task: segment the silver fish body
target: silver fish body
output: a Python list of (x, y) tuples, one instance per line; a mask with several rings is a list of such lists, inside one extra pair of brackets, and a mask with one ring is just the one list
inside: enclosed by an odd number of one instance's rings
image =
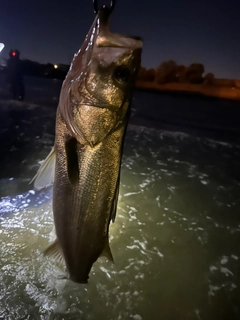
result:
[(53, 197), (54, 219), (56, 230), (56, 235), (63, 252), (70, 277), (73, 281), (84, 283), (86, 282), (92, 265), (100, 255), (108, 244), (108, 230), (111, 217), (115, 215), (115, 211), (114, 202), (118, 195), (118, 184), (121, 155), (121, 143), (123, 138), (124, 126), (122, 125), (116, 130), (95, 146), (83, 145), (69, 135), (64, 124), (61, 120), (61, 116), (58, 113), (57, 128), (56, 130), (57, 136), (55, 147), (56, 157), (56, 167)]
[(121, 159), (125, 132), (130, 112), (130, 106), (134, 84), (140, 63), (142, 41), (110, 33), (105, 19), (101, 19), (101, 12), (96, 19), (83, 45), (84, 50), (76, 55), (62, 87), (56, 118), (56, 134), (54, 148), (39, 173), (35, 181), (35, 186), (38, 190), (44, 182), (46, 186), (46, 168), (51, 167), (51, 161), (54, 167), (54, 175), (48, 173), (49, 179), (54, 176), (53, 197), (53, 213), (57, 239), (44, 253), (48, 255), (62, 255), (64, 259), (70, 279), (79, 283), (86, 283), (93, 264), (101, 254), (113, 259), (109, 246), (108, 235), (110, 221), (115, 219), (119, 189)]

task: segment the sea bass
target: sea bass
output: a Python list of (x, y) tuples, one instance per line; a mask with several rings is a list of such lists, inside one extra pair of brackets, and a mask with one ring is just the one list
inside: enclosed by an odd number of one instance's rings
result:
[(109, 245), (108, 235), (110, 222), (115, 220), (119, 190), (120, 170), (125, 131), (130, 113), (130, 104), (135, 81), (141, 61), (142, 42), (140, 38), (111, 33), (109, 29), (109, 18), (106, 10), (102, 8), (97, 15), (80, 50), (74, 57), (68, 73), (63, 83), (56, 115), (56, 126), (54, 147), (35, 177), (34, 187), (40, 189), (53, 183), (53, 209), (54, 221), (57, 239), (52, 245), (46, 249), (45, 254), (64, 258), (69, 277), (72, 281), (80, 283), (87, 283), (92, 266), (101, 254), (113, 260)]

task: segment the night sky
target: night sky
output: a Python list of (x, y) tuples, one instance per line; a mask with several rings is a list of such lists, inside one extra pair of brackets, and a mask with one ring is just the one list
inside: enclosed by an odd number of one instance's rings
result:
[[(204, 64), (206, 72), (213, 72), (216, 77), (233, 78), (240, 78), (240, 5), (238, 0), (180, 0), (170, 0), (166, 1), (154, 0), (116, 0), (116, 6), (111, 18), (112, 30), (119, 33), (142, 36), (144, 41), (142, 65), (148, 68), (157, 66), (163, 61), (173, 59), (179, 64), (189, 65), (194, 62), (199, 62)], [(79, 48), (94, 18), (92, 0), (40, 0), (36, 1), (30, 0), (5, 0), (0, 3), (0, 42), (5, 43), (6, 47), (1, 53), (3, 57), (7, 57), (8, 51), (12, 48), (21, 50), (21, 58), (26, 58), (43, 63), (63, 63), (70, 64), (73, 55)], [(108, 0), (98, 2), (109, 4)]]

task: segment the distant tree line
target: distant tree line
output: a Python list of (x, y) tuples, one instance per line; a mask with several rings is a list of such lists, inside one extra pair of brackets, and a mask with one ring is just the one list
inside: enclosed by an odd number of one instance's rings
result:
[(37, 62), (29, 60), (22, 60), (22, 66), (23, 72), (26, 76), (27, 75), (42, 77), (46, 77), (51, 78), (62, 79), (63, 80), (66, 76), (67, 72), (58, 67), (59, 68), (54, 68), (54, 65), (50, 63), (45, 64), (41, 64)]
[[(35, 61), (32, 61), (27, 59), (23, 59), (21, 60), (22, 64), (22, 71), (24, 75), (34, 76), (39, 77), (45, 77), (50, 78), (61, 79), (61, 80), (65, 79), (69, 66), (61, 65), (60, 65), (56, 68), (54, 68), (54, 65), (50, 63), (44, 64), (39, 63)], [(3, 68), (3, 72), (6, 71), (6, 68)], [(62, 69), (61, 66), (65, 66)]]
[[(229, 87), (235, 87), (235, 81), (226, 79), (216, 79), (213, 73), (207, 73), (205, 76), (203, 75), (205, 71), (203, 64), (199, 63), (192, 63), (187, 67), (183, 65), (178, 65), (174, 60), (170, 60), (161, 63), (157, 68), (148, 69), (141, 67), (139, 71), (138, 78), (139, 81), (148, 82), (154, 82), (159, 84), (174, 83), (180, 83), (201, 84), (210, 86)], [(52, 78), (63, 80), (65, 79), (68, 70), (70, 66), (66, 65), (59, 64), (57, 68), (54, 68), (54, 65), (50, 63), (43, 64), (33, 61), (26, 59), (22, 60), (22, 69), (24, 75)], [(3, 72), (5, 71), (3, 68)]]
[(174, 60), (168, 60), (170, 61), (163, 62), (156, 68), (147, 69), (142, 66), (140, 70), (138, 76), (138, 80), (141, 81), (154, 82), (159, 84), (174, 83), (179, 83), (202, 84), (207, 85), (231, 87), (235, 87), (235, 81), (226, 79), (216, 79), (213, 73), (207, 73), (205, 76), (203, 75), (205, 71), (203, 64), (199, 63), (192, 63), (187, 67), (183, 65), (178, 65)]

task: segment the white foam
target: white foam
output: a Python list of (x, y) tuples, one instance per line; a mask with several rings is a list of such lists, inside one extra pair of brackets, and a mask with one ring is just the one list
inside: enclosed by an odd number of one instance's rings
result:
[(227, 256), (223, 256), (220, 263), (222, 264), (226, 264), (228, 261), (228, 257)]
[(124, 197), (128, 197), (133, 195), (134, 194), (138, 194), (142, 192), (140, 191), (138, 192), (131, 192), (123, 194)]
[(139, 314), (135, 314), (135, 315), (131, 317), (135, 320), (142, 320), (142, 318)]
[(208, 295), (211, 296), (215, 296), (215, 292), (221, 289), (221, 287), (217, 286), (215, 286), (209, 285), (209, 290)]
[(211, 265), (213, 266), (209, 266), (211, 267), (209, 268), (211, 272), (213, 272), (219, 269), (216, 268), (218, 267)]
[(226, 275), (228, 278), (229, 275), (233, 276), (233, 274), (229, 269), (225, 267), (221, 267), (220, 271)]

